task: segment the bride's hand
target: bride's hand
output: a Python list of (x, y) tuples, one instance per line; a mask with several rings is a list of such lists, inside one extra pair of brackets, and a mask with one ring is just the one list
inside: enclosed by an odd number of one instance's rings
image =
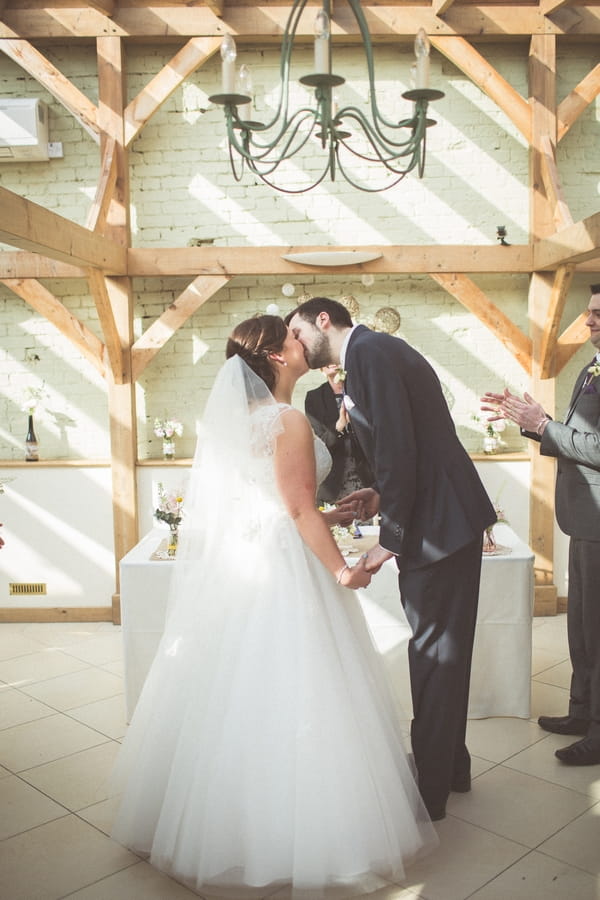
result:
[(348, 588), (353, 590), (365, 587), (369, 585), (371, 580), (372, 574), (365, 569), (365, 560), (362, 556), (357, 563), (353, 567), (346, 566), (338, 577), (339, 583)]

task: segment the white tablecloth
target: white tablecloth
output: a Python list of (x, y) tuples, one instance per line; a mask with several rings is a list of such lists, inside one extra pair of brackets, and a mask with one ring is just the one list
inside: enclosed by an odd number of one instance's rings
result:
[[(510, 549), (510, 553), (496, 556), (484, 555), (472, 671), (469, 716), (475, 718), (494, 716), (514, 716), (526, 718), (530, 716), (531, 631), (533, 600), (533, 553), (507, 525), (499, 524), (493, 529), (498, 543)], [(133, 711), (162, 632), (173, 561), (150, 560), (150, 556), (167, 534), (164, 530), (156, 528), (140, 541), (121, 561), (121, 601), (124, 650), (126, 706), (128, 721)], [(406, 712), (410, 715), (410, 697), (408, 693), (406, 652), (410, 630), (400, 603), (395, 562), (391, 559), (373, 579), (370, 586), (360, 593), (361, 602), (374, 640), (388, 668), (397, 694)]]

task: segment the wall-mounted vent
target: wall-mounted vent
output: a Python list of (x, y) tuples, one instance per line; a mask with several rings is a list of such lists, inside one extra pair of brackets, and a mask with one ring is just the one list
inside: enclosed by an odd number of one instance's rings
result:
[(46, 583), (9, 583), (9, 595), (45, 595), (47, 592), (47, 587)]

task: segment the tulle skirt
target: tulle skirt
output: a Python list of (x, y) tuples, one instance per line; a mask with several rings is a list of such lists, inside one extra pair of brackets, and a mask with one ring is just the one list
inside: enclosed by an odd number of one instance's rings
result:
[(405, 751), (395, 705), (355, 593), (340, 587), (303, 543), (290, 519), (285, 517), (269, 541), (204, 572), (201, 580), (174, 603), (156, 656), (143, 689), (117, 763), (115, 782), (122, 795), (112, 837), (147, 858), (153, 865), (200, 893), (233, 896), (262, 896), (280, 885), (291, 885), (294, 896), (315, 898), (336, 887), (342, 896), (375, 890), (386, 881), (402, 881), (405, 864), (436, 845), (437, 839), (419, 795)]

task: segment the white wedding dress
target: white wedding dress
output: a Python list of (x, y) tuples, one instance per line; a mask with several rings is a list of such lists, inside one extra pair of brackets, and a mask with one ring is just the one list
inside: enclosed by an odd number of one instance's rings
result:
[[(294, 896), (318, 897), (334, 886), (343, 895), (372, 892), (386, 880), (402, 880), (404, 864), (438, 843), (423, 806), (403, 746), (394, 704), (355, 593), (340, 586), (304, 544), (277, 491), (271, 449), (286, 407), (275, 404), (252, 415), (258, 427), (243, 504), (234, 486), (226, 534), (215, 535), (209, 522), (190, 539), (205, 542), (196, 564), (185, 556), (185, 527), (178, 552), (179, 571), (163, 637), (134, 714), (118, 761), (117, 776), (123, 794), (113, 831), (114, 839), (148, 857), (152, 864), (203, 895), (261, 896), (291, 884)], [(330, 454), (319, 440), (316, 449), (319, 481), (326, 475)]]

